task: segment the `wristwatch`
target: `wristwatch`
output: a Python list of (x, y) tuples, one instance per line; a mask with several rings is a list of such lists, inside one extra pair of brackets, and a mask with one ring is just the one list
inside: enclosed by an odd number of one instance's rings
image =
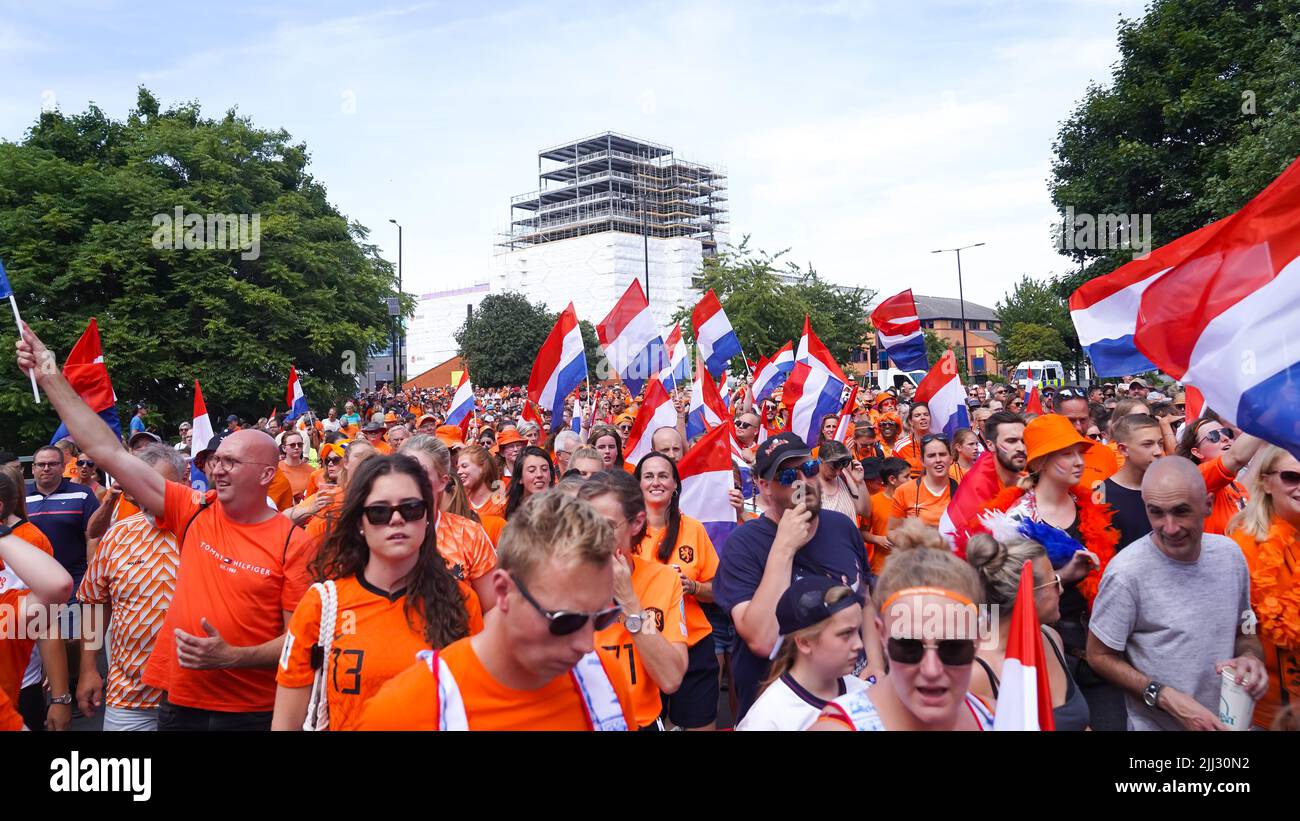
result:
[(647, 626), (647, 622), (653, 617), (648, 611), (643, 611), (639, 613), (626, 613), (624, 619), (624, 625), (628, 632), (634, 635), (639, 633)]
[(1165, 685), (1152, 679), (1143, 692), (1143, 699), (1146, 705), (1156, 709), (1159, 695)]
[(71, 693), (66, 693), (61, 696), (51, 696), (49, 699), (49, 704), (52, 705), (58, 704), (65, 705), (71, 705), (73, 702), (73, 697)]

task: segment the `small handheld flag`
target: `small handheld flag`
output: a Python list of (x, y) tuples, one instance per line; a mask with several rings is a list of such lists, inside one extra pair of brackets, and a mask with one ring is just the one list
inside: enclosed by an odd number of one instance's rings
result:
[[(13, 291), (8, 279), (2, 260), (0, 260), (0, 298), (7, 298), (10, 303), (20, 337), (22, 332), (22, 321)], [(34, 400), (38, 403), (41, 401), (34, 370), (29, 373)]]

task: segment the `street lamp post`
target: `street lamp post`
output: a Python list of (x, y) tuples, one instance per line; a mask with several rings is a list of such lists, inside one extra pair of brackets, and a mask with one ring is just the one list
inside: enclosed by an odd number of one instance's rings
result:
[(931, 253), (956, 252), (959, 287), (959, 302), (962, 327), (963, 353), (963, 361), (967, 366), (968, 379), (972, 367), (969, 359), (967, 331), (967, 324), (964, 309), (964, 291), (963, 287), (960, 257), (961, 251), (971, 248), (984, 246), (984, 241), (970, 245), (951, 249), (937, 249)]
[[(398, 350), (399, 356), (395, 357), (394, 382), (395, 382), (394, 393), (398, 392), (396, 386), (401, 384), (399, 369), (400, 365), (404, 364), (405, 344), (405, 330), (399, 313), (395, 321), (399, 323), (401, 331), (398, 341)], [(402, 226), (394, 218), (388, 221), (397, 226), (399, 233), (398, 285), (399, 293), (399, 311), (400, 309), (400, 297), (403, 292), (402, 269)]]

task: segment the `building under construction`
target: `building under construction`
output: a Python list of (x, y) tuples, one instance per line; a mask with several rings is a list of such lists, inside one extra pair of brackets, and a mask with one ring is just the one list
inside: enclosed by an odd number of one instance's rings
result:
[(690, 238), (701, 242), (703, 256), (715, 254), (727, 221), (725, 173), (716, 167), (679, 159), (670, 147), (612, 132), (605, 132), (538, 152), (538, 190), (511, 198), (511, 227), (500, 246), (505, 250), (517, 250), (536, 245), (609, 231), (653, 238)]

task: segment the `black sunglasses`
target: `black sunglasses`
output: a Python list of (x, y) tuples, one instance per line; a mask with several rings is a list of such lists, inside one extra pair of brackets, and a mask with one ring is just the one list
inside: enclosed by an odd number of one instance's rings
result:
[(747, 429), (756, 426), (753, 424), (745, 421), (737, 420), (734, 423), (738, 429)]
[(614, 623), (622, 612), (622, 608), (617, 605), (592, 613), (558, 610), (554, 611), (543, 608), (531, 595), (525, 585), (511, 573), (510, 577), (524, 598), (542, 615), (548, 620), (550, 632), (556, 636), (566, 636), (578, 631), (590, 620), (595, 631), (600, 631)]
[(1225, 428), (1219, 428), (1211, 431), (1204, 436), (1198, 439), (1198, 443), (1207, 439), (1211, 442), (1216, 444), (1225, 439), (1230, 440), (1234, 439), (1235, 435), (1231, 429)]
[(76, 464), (79, 467), (95, 467), (95, 463), (93, 461), (85, 460), (77, 460)]
[(427, 508), (424, 500), (412, 500), (395, 505), (384, 503), (366, 506), (362, 509), (366, 519), (372, 525), (381, 525), (390, 523), (394, 510), (398, 511), (404, 522), (413, 522), (425, 517), (427, 513)]
[(343, 457), (339, 456), (331, 456), (327, 457), (325, 461), (327, 465), (332, 465), (341, 463), (343, 461)]
[(798, 478), (800, 473), (806, 478), (811, 478), (817, 474), (820, 466), (820, 461), (816, 459), (812, 459), (796, 467), (788, 468), (779, 471), (775, 478), (777, 482), (784, 486), (791, 486)]
[[(948, 639), (935, 642), (934, 646), (940, 661), (946, 666), (964, 666), (972, 663), (976, 654), (976, 642), (972, 639)], [(925, 642), (919, 639), (910, 639), (890, 638), (887, 642), (887, 653), (891, 660), (899, 664), (915, 665), (922, 662), (927, 648)]]
[(922, 437), (921, 442), (922, 448), (931, 443), (937, 441), (941, 442), (946, 445), (950, 444), (948, 438), (942, 434), (928, 434)]

